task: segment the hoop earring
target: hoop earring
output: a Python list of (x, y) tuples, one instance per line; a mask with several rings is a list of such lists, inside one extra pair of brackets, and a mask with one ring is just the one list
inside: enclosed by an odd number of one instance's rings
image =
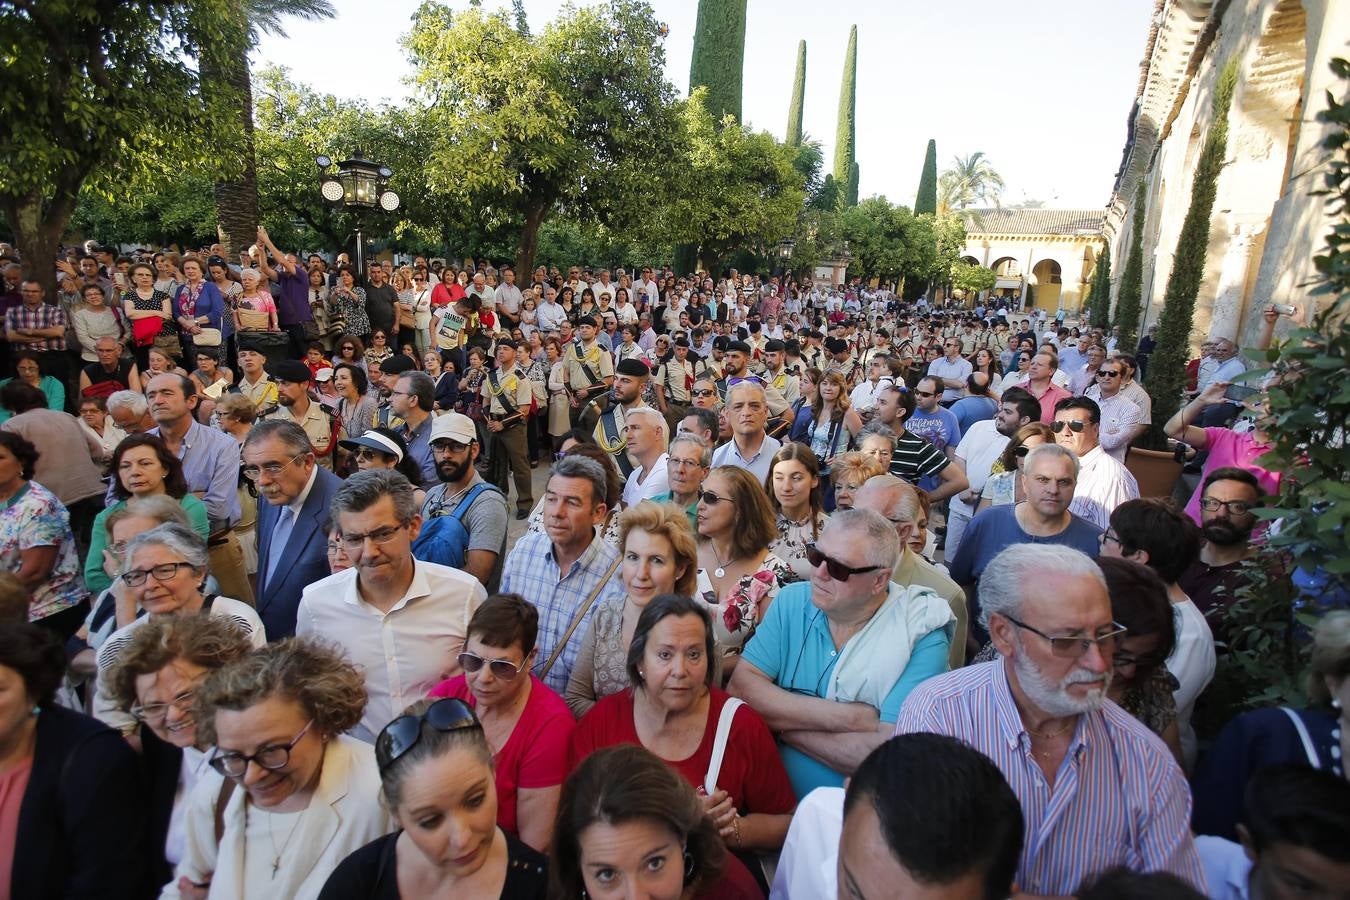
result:
[(696, 867), (695, 860), (692, 854), (687, 849), (684, 853), (685, 869), (685, 878), (687, 882), (692, 877)]

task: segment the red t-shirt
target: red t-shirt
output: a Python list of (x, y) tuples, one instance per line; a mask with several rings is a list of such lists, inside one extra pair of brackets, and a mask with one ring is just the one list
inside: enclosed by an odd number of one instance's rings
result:
[[(747, 705), (736, 710), (718, 778), (718, 788), (727, 791), (740, 813), (783, 814), (794, 810), (796, 800), (771, 733), (757, 713)], [(603, 698), (580, 720), (571, 739), (569, 770), (575, 769), (579, 762), (595, 750), (621, 744), (640, 744), (634, 720), (632, 687)], [(696, 751), (685, 760), (664, 760), (697, 789), (702, 788), (708, 770), (721, 709), (731, 695), (712, 686), (707, 721), (702, 741)]]
[[(494, 757), (496, 787), (498, 796), (498, 826), (513, 835), (518, 835), (516, 800), (517, 790), (560, 786), (570, 770), (567, 765), (567, 749), (576, 725), (568, 705), (553, 691), (531, 673), (530, 695), (515, 727), (506, 743)], [(467, 687), (465, 676), (461, 675), (434, 686), (427, 696), (458, 698), (473, 707), (477, 700)]]

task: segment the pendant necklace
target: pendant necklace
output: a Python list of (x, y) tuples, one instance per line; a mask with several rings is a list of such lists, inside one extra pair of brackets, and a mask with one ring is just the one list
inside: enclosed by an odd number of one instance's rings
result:
[(715, 543), (710, 539), (709, 547), (717, 562), (717, 566), (714, 571), (714, 576), (720, 579), (726, 576), (725, 568), (716, 549)]

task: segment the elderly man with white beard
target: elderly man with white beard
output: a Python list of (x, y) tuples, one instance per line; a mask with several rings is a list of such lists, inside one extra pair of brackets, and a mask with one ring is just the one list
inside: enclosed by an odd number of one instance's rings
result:
[(1142, 724), (1106, 698), (1116, 643), (1125, 630), (1113, 621), (1104, 577), (1095, 562), (1084, 553), (1060, 545), (1016, 544), (996, 555), (980, 577), (981, 618), (1002, 658), (929, 679), (910, 693), (897, 720), (896, 733), (931, 732), (962, 739), (992, 759), (1017, 794), (1026, 818), (1026, 836), (1015, 884), (1023, 895), (1072, 896), (1085, 878), (1119, 865), (1141, 872), (1170, 871), (1204, 893), (1206, 880), (1190, 833), (1191, 795), (1186, 779), (1168, 748)]

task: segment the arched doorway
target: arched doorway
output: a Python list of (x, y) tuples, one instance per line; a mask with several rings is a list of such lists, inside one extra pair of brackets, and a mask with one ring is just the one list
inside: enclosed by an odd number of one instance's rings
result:
[(996, 274), (999, 278), (1014, 278), (1021, 275), (1020, 265), (1017, 259), (1009, 256), (1005, 256), (995, 260), (990, 267)]
[(1062, 279), (1062, 271), (1059, 263), (1052, 259), (1043, 259), (1034, 265), (1029, 281), (1034, 287), (1033, 295), (1035, 306), (1053, 313), (1058, 310)]

